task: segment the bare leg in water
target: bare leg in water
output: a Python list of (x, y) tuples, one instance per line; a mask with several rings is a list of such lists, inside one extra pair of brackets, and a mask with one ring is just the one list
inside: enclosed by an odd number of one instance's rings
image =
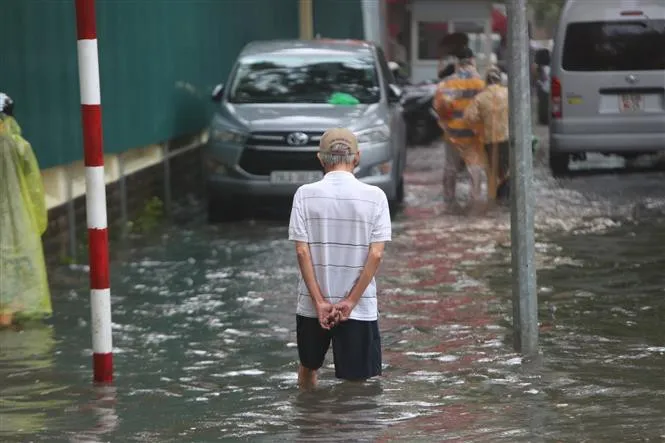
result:
[(311, 390), (316, 387), (318, 379), (317, 371), (305, 367), (299, 364), (298, 373), (298, 384), (301, 390), (307, 391)]
[(443, 190), (444, 202), (447, 204), (453, 204), (456, 200), (456, 191), (457, 171), (452, 170), (452, 171), (447, 168), (444, 170), (443, 183)]
[(487, 205), (483, 198), (482, 187), (483, 180), (486, 176), (486, 170), (487, 158), (484, 146), (480, 144), (473, 146), (469, 146), (464, 153), (464, 158), (470, 178), (471, 185), (469, 198), (468, 211), (469, 215), (482, 215), (488, 210)]
[(444, 202), (447, 208), (455, 212), (460, 209), (456, 199), (456, 194), (457, 176), (463, 165), (463, 161), (457, 148), (449, 144), (445, 144), (445, 159), (443, 177), (443, 192)]
[(468, 167), (470, 177), (471, 185), (468, 208), (470, 215), (481, 215), (486, 212), (487, 206), (483, 200), (482, 195), (482, 185), (484, 173), (484, 168), (479, 165), (473, 165)]
[(13, 320), (13, 314), (11, 313), (0, 313), (0, 328), (6, 328), (12, 326)]

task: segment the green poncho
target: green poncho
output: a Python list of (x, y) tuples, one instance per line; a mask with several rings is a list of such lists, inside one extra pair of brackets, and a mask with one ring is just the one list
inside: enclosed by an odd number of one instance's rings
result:
[(47, 226), (47, 213), (44, 188), (39, 167), (31, 146), (21, 135), (20, 127), (14, 118), (0, 113), (0, 314), (12, 314), (21, 317), (38, 317), (50, 315), (52, 310), (41, 237)]

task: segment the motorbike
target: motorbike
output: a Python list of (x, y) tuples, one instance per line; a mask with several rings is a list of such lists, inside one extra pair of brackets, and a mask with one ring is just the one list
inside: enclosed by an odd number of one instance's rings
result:
[(416, 146), (429, 145), (434, 141), (441, 137), (442, 131), (438, 124), (438, 117), (432, 107), (438, 81), (434, 80), (417, 84), (413, 84), (409, 81), (408, 76), (404, 75), (404, 71), (398, 63), (392, 61), (388, 63), (397, 84), (403, 89), (402, 97), (400, 102), (402, 109), (402, 115), (406, 124), (407, 136), (407, 142), (409, 146)]
[(407, 141), (409, 145), (429, 145), (436, 140), (440, 139), (442, 134), (442, 130), (439, 125), (437, 115), (433, 108), (433, 101), (437, 86), (437, 82), (428, 82), (424, 83), (405, 87), (404, 93), (401, 102), (403, 110), (403, 117), (405, 121), (407, 129)]

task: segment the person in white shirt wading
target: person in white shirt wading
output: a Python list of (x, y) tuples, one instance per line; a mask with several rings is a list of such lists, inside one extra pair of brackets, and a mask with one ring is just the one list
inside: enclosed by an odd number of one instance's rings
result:
[(341, 128), (327, 130), (321, 139), (318, 157), (325, 171), (325, 177), (318, 182), (300, 186), (294, 197), (289, 228), (289, 239), (295, 241), (297, 257), (301, 275), (298, 286), (298, 297), (296, 322), (299, 360), (298, 383), (301, 388), (310, 389), (316, 385), (318, 372), (332, 341), (336, 377), (344, 380), (362, 381), (382, 374), (381, 345), (378, 324), (377, 292), (375, 276), (383, 255), (385, 242), (391, 241), (391, 222), (388, 203), (385, 193), (378, 187), (362, 183), (352, 174), (360, 159), (357, 139), (351, 131)]

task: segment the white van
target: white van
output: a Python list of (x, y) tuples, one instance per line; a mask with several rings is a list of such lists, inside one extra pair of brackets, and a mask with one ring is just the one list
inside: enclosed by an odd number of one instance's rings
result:
[(570, 159), (584, 158), (587, 151), (630, 158), (665, 150), (665, 0), (604, 0), (600, 1), (568, 0), (563, 9), (556, 33), (551, 60), (550, 121), (550, 168), (555, 176), (567, 173)]

